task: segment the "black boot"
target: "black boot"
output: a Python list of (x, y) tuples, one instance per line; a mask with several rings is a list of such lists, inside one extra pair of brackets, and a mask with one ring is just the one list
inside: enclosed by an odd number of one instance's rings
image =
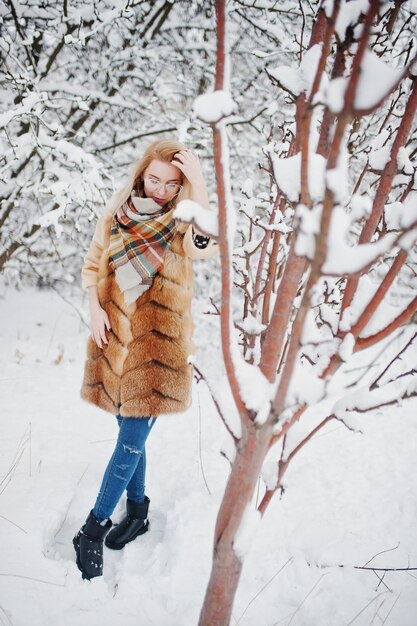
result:
[(109, 518), (104, 526), (94, 517), (91, 511), (85, 523), (77, 534), (73, 539), (73, 543), (76, 553), (76, 559), (77, 565), (82, 573), (82, 578), (89, 580), (94, 577), (101, 576), (103, 572), (103, 540), (113, 524)]
[(106, 538), (105, 542), (106, 546), (112, 549), (122, 549), (128, 543), (132, 541), (138, 536), (144, 533), (148, 530), (149, 524), (147, 517), (150, 500), (146, 495), (144, 503), (135, 503), (127, 498), (127, 514), (118, 525), (115, 525)]

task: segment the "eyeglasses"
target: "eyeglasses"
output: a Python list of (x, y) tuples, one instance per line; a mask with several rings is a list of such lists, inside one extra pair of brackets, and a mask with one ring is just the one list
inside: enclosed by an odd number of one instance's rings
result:
[(149, 177), (144, 177), (144, 180), (147, 184), (150, 191), (154, 192), (158, 190), (162, 187), (166, 192), (174, 194), (178, 193), (182, 189), (182, 185), (175, 183), (170, 182), (168, 183), (162, 183), (158, 180), (154, 178), (147, 176)]

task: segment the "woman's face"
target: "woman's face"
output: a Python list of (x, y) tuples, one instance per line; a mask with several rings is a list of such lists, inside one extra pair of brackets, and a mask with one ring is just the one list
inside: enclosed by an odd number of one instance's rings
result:
[(178, 194), (182, 180), (182, 172), (176, 166), (166, 162), (158, 160), (153, 160), (145, 170), (143, 174), (145, 196), (152, 199), (162, 206), (174, 198)]

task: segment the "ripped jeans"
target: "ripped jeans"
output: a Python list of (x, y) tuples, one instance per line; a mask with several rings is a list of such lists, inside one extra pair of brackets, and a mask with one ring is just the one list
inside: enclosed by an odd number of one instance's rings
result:
[(92, 511), (95, 518), (101, 522), (110, 517), (125, 489), (126, 489), (128, 499), (138, 503), (143, 503), (144, 499), (146, 463), (145, 442), (157, 418), (124, 418), (116, 415), (119, 425), (119, 433), (115, 449), (106, 469), (97, 499)]

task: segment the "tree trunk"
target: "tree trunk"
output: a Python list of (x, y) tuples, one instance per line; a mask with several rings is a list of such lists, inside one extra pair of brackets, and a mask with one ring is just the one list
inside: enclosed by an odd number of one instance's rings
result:
[(245, 511), (253, 496), (263, 461), (267, 453), (272, 430), (270, 425), (266, 424), (258, 429), (252, 422), (246, 430), (244, 437), (238, 444), (236, 455), (218, 514), (215, 533), (212, 569), (199, 621), (199, 626), (227, 626), (230, 622), (234, 598), (239, 581), (243, 563), (236, 554), (234, 547), (234, 541)]

